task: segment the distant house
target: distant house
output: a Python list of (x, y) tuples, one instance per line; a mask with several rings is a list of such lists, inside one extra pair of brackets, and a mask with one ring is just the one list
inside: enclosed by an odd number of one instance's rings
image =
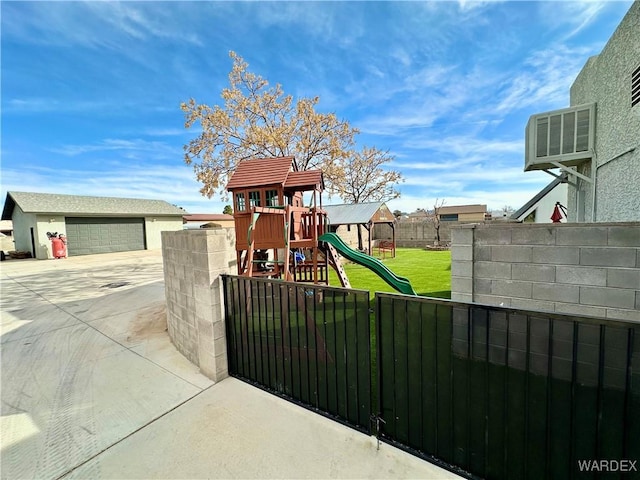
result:
[(558, 169), (568, 173), (568, 221), (573, 222), (619, 222), (640, 221), (640, 2), (635, 1), (599, 55), (589, 58), (570, 89), (570, 106), (563, 109), (532, 115), (526, 129), (525, 171), (536, 170), (548, 171)]
[(0, 233), (1, 233), (6, 236), (12, 236), (13, 234), (13, 224), (11, 220), (0, 220)]
[(564, 175), (556, 178), (546, 186), (524, 205), (511, 215), (511, 219), (522, 222), (541, 223), (552, 223), (551, 217), (555, 208), (557, 202), (564, 206), (567, 204), (567, 189), (566, 176)]
[(438, 209), (438, 214), (440, 221), (444, 222), (446, 221), (469, 222), (481, 222), (487, 219), (488, 214), (487, 209), (487, 205), (481, 204), (474, 204), (470, 205), (443, 206)]
[[(371, 202), (367, 203), (332, 205), (327, 205), (323, 207), (327, 214), (330, 230), (338, 234), (350, 247), (364, 249), (366, 243), (369, 254), (372, 250), (373, 228), (379, 224), (389, 225), (392, 230), (393, 241), (395, 241), (395, 224), (396, 220), (392, 213), (384, 202)], [(363, 227), (361, 230), (361, 239), (358, 235), (358, 225)]]
[(405, 218), (401, 219), (410, 223), (417, 223), (424, 222), (428, 220), (428, 214), (425, 210), (419, 209), (421, 210), (416, 210), (415, 212), (408, 214)]
[(13, 226), (11, 220), (0, 220), (0, 251), (5, 252), (15, 250), (14, 246), (13, 237)]
[(234, 219), (233, 215), (223, 214), (187, 214), (183, 216), (183, 229), (193, 229), (206, 228), (211, 225), (218, 225), (222, 228), (234, 228)]
[(181, 230), (184, 211), (162, 200), (155, 200), (18, 192), (11, 191), (7, 193), (1, 219), (13, 221), (15, 250), (31, 252), (32, 256), (39, 259), (52, 258), (51, 247), (47, 232), (63, 233), (67, 236), (68, 256), (161, 248), (160, 232), (164, 230)]

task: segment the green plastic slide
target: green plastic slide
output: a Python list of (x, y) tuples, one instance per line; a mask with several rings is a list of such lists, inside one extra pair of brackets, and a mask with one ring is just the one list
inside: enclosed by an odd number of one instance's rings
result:
[(373, 257), (350, 248), (339, 236), (334, 233), (327, 233), (319, 237), (319, 241), (325, 242), (331, 244), (342, 256), (355, 263), (362, 265), (371, 270), (383, 279), (392, 287), (401, 293), (409, 295), (417, 295), (407, 278), (398, 276), (391, 271), (386, 265), (379, 260)]

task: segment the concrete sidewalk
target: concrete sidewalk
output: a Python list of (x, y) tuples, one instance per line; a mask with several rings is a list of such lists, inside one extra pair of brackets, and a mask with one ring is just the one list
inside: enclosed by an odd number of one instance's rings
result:
[(63, 260), (12, 260), (0, 263), (1, 311), (0, 333), (2, 346), (0, 467), (2, 478), (427, 478), (459, 478), (452, 474), (383, 443), (378, 451), (374, 439), (234, 379), (228, 379), (215, 385), (173, 348), (166, 332), (161, 253), (155, 251), (75, 257)]

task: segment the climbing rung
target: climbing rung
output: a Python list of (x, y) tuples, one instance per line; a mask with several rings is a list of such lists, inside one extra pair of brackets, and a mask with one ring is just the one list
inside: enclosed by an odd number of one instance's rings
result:
[(330, 244), (326, 243), (327, 252), (329, 257), (330, 262), (335, 269), (337, 273), (343, 287), (350, 288), (350, 283), (343, 266), (334, 247)]

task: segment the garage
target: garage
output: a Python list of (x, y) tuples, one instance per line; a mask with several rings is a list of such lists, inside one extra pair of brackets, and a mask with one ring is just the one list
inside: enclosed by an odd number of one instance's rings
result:
[(75, 256), (155, 249), (160, 249), (162, 243), (161, 232), (183, 230), (183, 215), (188, 213), (184, 210), (163, 200), (111, 197), (100, 197), (30, 192), (9, 191), (6, 197), (1, 219), (13, 221), (15, 253), (26, 254), (41, 260), (54, 258), (49, 235), (58, 234), (65, 234), (67, 239), (67, 256)]
[(144, 218), (102, 218), (80, 217), (66, 217), (66, 231), (68, 252), (70, 256), (128, 251), (145, 250)]

